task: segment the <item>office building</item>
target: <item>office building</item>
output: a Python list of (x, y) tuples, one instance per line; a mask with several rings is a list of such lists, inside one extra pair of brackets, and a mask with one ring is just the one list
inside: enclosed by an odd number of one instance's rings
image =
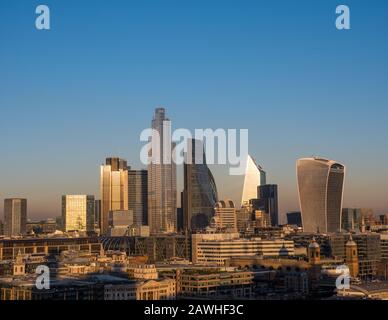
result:
[(134, 217), (132, 210), (123, 210), (119, 211), (111, 211), (109, 214), (109, 235), (113, 237), (119, 237), (128, 235), (129, 237), (131, 225), (132, 226), (133, 225)]
[(266, 174), (264, 170), (260, 167), (250, 155), (247, 156), (246, 166), (244, 176), (243, 186), (241, 200), (241, 207), (245, 204), (249, 203), (249, 200), (257, 198), (257, 190), (258, 186), (266, 184)]
[(14, 260), (19, 253), (24, 254), (32, 254), (59, 255), (61, 252), (69, 250), (79, 251), (80, 253), (93, 254), (99, 254), (102, 247), (98, 237), (76, 238), (54, 238), (39, 238), (17, 239), (8, 239), (0, 240), (0, 260)]
[(201, 140), (188, 139), (187, 144), (187, 150), (186, 159), (184, 165), (184, 183), (183, 200), (184, 222), (184, 229), (194, 231), (204, 229), (209, 225), (214, 213), (213, 209), (218, 201), (218, 195), (215, 181), (211, 172), (206, 163), (206, 158), (203, 143)]
[(342, 210), (342, 229), (346, 231), (361, 231), (362, 218), (362, 214), (361, 209), (345, 208), (343, 209)]
[(198, 271), (195, 270), (191, 271), (182, 272), (177, 279), (179, 286), (179, 295), (186, 298), (219, 299), (224, 298), (222, 299), (250, 298), (253, 293), (253, 284), (254, 274), (249, 271), (228, 271), (220, 272), (208, 270), (209, 271)]
[(94, 231), (95, 200), (94, 196), (88, 195), (63, 195), (62, 198), (62, 215), (63, 229), (65, 232), (72, 231)]
[(233, 200), (225, 200), (227, 201), (220, 200), (216, 205), (214, 209), (214, 216), (211, 221), (210, 226), (215, 229), (230, 232), (237, 232), (237, 220), (236, 209)]
[(147, 170), (128, 170), (128, 193), (129, 191), (128, 200), (128, 208), (133, 211), (133, 223), (137, 225), (147, 225), (148, 221), (148, 174)]
[(8, 237), (19, 236), (26, 234), (27, 210), (27, 199), (15, 198), (10, 199), (4, 199), (4, 235)]
[(171, 121), (166, 116), (165, 108), (157, 108), (152, 122), (152, 127), (153, 131), (151, 139), (150, 161), (148, 167), (148, 222), (151, 234), (168, 233), (172, 233), (176, 231), (176, 203), (177, 199), (176, 180), (176, 167), (175, 163), (172, 159), (172, 153), (175, 146), (171, 140)]
[(381, 225), (388, 225), (388, 214), (382, 214), (384, 215), (379, 215), (379, 221)]
[(57, 229), (57, 224), (55, 219), (45, 219), (47, 220), (35, 221), (30, 221), (28, 220), (26, 224), (26, 233), (29, 234), (50, 234), (54, 233)]
[(302, 223), (301, 212), (290, 212), (286, 214), (287, 218), (287, 224), (290, 225), (294, 225), (300, 227), (302, 227)]
[(279, 226), (278, 199), (278, 189), (277, 185), (272, 184), (270, 185), (262, 185), (257, 188), (257, 197), (259, 201), (259, 205), (261, 209), (265, 211), (269, 215), (271, 222), (271, 226)]
[(381, 260), (386, 261), (388, 261), (388, 233), (384, 233), (380, 234), (380, 238), (381, 256)]
[(297, 160), (297, 176), (300, 206), (301, 210), (303, 227), (305, 232), (329, 233), (338, 231), (341, 227), (341, 219), (343, 192), (345, 173), (345, 166), (335, 161), (315, 157), (313, 158), (305, 158)]
[(102, 207), (101, 200), (95, 200), (95, 219), (94, 217), (95, 225), (95, 230), (100, 230), (101, 226), (101, 211)]
[(232, 257), (253, 256), (259, 255), (263, 257), (282, 257), (293, 256), (295, 253), (293, 241), (279, 239), (269, 240), (263, 240), (259, 238), (239, 238), (239, 233), (202, 233), (200, 234), (192, 234), (192, 259), (193, 263), (211, 265), (224, 266), (227, 260)]
[(128, 172), (127, 163), (125, 160), (117, 158), (106, 158), (106, 164), (101, 166), (100, 171), (100, 182), (101, 204), (101, 234), (107, 234), (109, 230), (109, 212), (119, 210), (128, 210)]

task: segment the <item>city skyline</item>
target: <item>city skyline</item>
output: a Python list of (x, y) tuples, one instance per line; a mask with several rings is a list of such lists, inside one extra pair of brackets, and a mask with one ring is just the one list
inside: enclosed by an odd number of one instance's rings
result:
[[(237, 9), (232, 2), (188, 2), (185, 7), (176, 2), (140, 4), (117, 2), (109, 9), (103, 3), (86, 4), (70, 1), (65, 4), (55, 1), (49, 3), (52, 13), (52, 29), (47, 33), (37, 31), (33, 26), (36, 1), (25, 1), (22, 7), (13, 1), (2, 1), (0, 5), (0, 38), (4, 46), (0, 49), (1, 86), (0, 103), (0, 128), (2, 157), (0, 199), (19, 197), (28, 199), (28, 218), (60, 217), (62, 194), (99, 194), (98, 168), (106, 157), (115, 156), (126, 159), (133, 169), (145, 169), (139, 162), (140, 132), (147, 127), (154, 108), (161, 105), (166, 107), (175, 128), (248, 128), (250, 136), (249, 152), (268, 174), (268, 183), (279, 185), (279, 210), (283, 216), (288, 211), (299, 210), (295, 166), (296, 159), (314, 155), (337, 160), (347, 166), (347, 177), (344, 189), (344, 207), (373, 208), (377, 214), (388, 212), (388, 205), (385, 199), (388, 182), (385, 166), (387, 157), (385, 120), (388, 97), (385, 89), (388, 71), (384, 58), (388, 55), (387, 30), (381, 23), (387, 20), (387, 3), (348, 1), (352, 11), (352, 29), (343, 34), (334, 28), (336, 1), (288, 3), (284, 1), (273, 3), (247, 1)], [(219, 187), (219, 199), (230, 199), (236, 190), (225, 168), (209, 166)], [(183, 168), (178, 168), (178, 194), (183, 188)], [(107, 15), (115, 15), (117, 19), (101, 24)], [(373, 15), (365, 14), (373, 6)]]
[[(238, 204), (240, 199), (239, 193), (240, 195), (244, 188), (245, 182), (244, 175), (239, 176), (230, 176), (228, 177), (236, 189), (234, 190), (240, 190), (235, 194), (227, 195), (223, 197), (218, 197), (221, 199), (232, 199), (234, 202), (236, 199)], [(183, 180), (184, 176), (183, 167), (182, 165), (177, 165), (177, 183), (180, 187), (177, 190), (177, 207), (181, 207), (183, 203), (179, 203), (181, 199), (179, 195), (184, 189), (183, 182), (178, 180)], [(110, 159), (121, 161), (125, 162), (125, 167), (127, 167), (128, 173), (131, 169), (135, 170), (147, 172), (147, 166), (140, 164), (139, 168), (135, 168), (131, 166), (131, 164), (126, 165), (127, 160), (112, 156), (105, 159), (106, 162)], [(51, 215), (37, 215), (33, 218), (34, 214), (31, 215), (29, 210), (29, 208), (27, 212), (28, 214), (27, 218), (31, 220), (35, 219), (39, 219), (50, 218), (61, 216), (62, 212), (62, 205), (61, 200), (59, 200), (60, 204), (59, 213)], [(279, 223), (285, 223), (286, 219), (286, 213), (291, 212), (294, 210), (301, 210), (299, 203), (296, 207), (289, 209), (284, 210), (279, 212)], [(226, 165), (221, 165), (213, 164), (208, 167), (213, 168), (210, 172), (216, 171), (220, 175), (224, 177), (229, 174), (225, 170), (220, 172), (216, 170), (221, 167), (229, 167)], [(167, 111), (163, 108), (159, 107), (154, 109), (154, 110), (157, 115), (158, 110), (163, 110), (163, 114)], [(385, 212), (384, 208), (383, 210), (377, 210), (375, 213), (376, 216)], [(101, 185), (99, 191), (95, 195), (96, 199), (101, 196)], [(11, 195), (13, 196), (8, 196), (8, 198), (24, 198), (18, 195)], [(362, 208), (370, 208), (375, 209), (370, 205), (360, 206), (358, 207)], [(257, 165), (261, 172), (265, 173), (262, 167), (254, 163), (255, 167)], [(225, 188), (220, 187), (220, 191), (221, 190), (220, 194), (225, 194)], [(166, 118), (162, 118), (167, 120), (168, 126), (171, 127), (171, 120)], [(296, 191), (298, 194), (298, 182), (296, 177)], [(346, 205), (346, 201), (342, 206), (343, 208), (347, 207), (351, 207), (351, 205)], [(249, 160), (255, 162), (249, 154), (248, 157), (248, 164)], [(312, 156), (318, 159), (324, 157), (320, 157)], [(101, 165), (101, 171), (104, 166), (105, 165)], [(299, 201), (299, 197), (297, 194), (297, 201)], [(174, 148), (174, 143), (172, 143), (172, 148)], [(244, 183), (240, 186), (242, 180)], [(346, 195), (346, 186), (344, 189)], [(345, 186), (347, 180), (345, 178)], [(156, 122), (154, 118), (153, 123)], [(100, 173), (100, 180), (102, 176)], [(217, 179), (216, 181), (215, 181), (217, 186)], [(241, 190), (237, 189), (241, 187)], [(60, 197), (62, 200), (62, 195)], [(98, 182), (101, 184), (101, 181)], [(297, 169), (295, 172), (297, 173)]]

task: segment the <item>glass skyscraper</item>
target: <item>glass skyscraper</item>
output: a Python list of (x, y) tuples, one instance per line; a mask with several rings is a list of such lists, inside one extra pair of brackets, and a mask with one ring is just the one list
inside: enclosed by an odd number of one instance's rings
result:
[(246, 168), (245, 170), (243, 186), (241, 200), (241, 206), (247, 205), (251, 199), (257, 198), (257, 190), (258, 186), (266, 184), (266, 174), (264, 170), (260, 166), (256, 164), (255, 160), (249, 155), (248, 155), (246, 163)]
[(128, 210), (128, 172), (127, 163), (125, 160), (117, 158), (106, 158), (106, 165), (102, 165), (100, 169), (100, 182), (101, 204), (101, 234), (107, 234), (109, 230), (109, 212), (119, 210)]
[(137, 225), (147, 225), (148, 223), (148, 174), (147, 170), (128, 170), (128, 190), (129, 194), (128, 207), (133, 213), (133, 223)]
[(4, 235), (9, 237), (16, 236), (24, 235), (26, 233), (27, 211), (27, 199), (15, 198), (10, 199), (4, 199)]
[(260, 209), (264, 210), (268, 214), (270, 218), (271, 224), (273, 226), (279, 226), (278, 205), (278, 186), (273, 184), (268, 185), (262, 185), (258, 187), (257, 191), (257, 195), (259, 202)]
[(94, 231), (95, 207), (95, 201), (94, 196), (88, 195), (63, 195), (62, 198), (62, 217), (63, 229), (65, 232), (72, 231)]
[(315, 157), (313, 158), (305, 158), (297, 160), (297, 176), (300, 205), (304, 232), (314, 232), (327, 233), (339, 231), (341, 227), (342, 199), (343, 199), (343, 190), (345, 175), (345, 166), (335, 161)]
[(206, 156), (204, 151), (203, 142), (200, 140), (189, 139), (187, 142), (187, 150), (186, 159), (184, 165), (184, 180), (183, 203), (182, 205), (184, 209), (184, 229), (193, 231), (203, 229), (210, 225), (210, 221), (214, 214), (214, 208), (218, 200), (218, 195), (215, 181), (211, 172), (206, 163)]
[(166, 116), (165, 108), (156, 108), (152, 124), (153, 133), (151, 139), (150, 162), (148, 166), (148, 223), (151, 234), (168, 233), (176, 232), (177, 216), (177, 207), (176, 202), (177, 198), (176, 177), (176, 165), (172, 158), (172, 151), (175, 147), (171, 140), (171, 121)]

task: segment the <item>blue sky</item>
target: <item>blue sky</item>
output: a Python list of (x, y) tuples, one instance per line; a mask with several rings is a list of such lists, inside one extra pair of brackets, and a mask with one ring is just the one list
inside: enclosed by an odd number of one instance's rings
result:
[[(117, 155), (125, 158), (135, 167), (139, 167), (140, 131), (149, 126), (154, 107), (165, 106), (175, 128), (248, 128), (250, 136), (250, 152), (268, 173), (269, 182), (279, 184), (280, 207), (282, 212), (298, 209), (294, 161), (300, 157), (318, 155), (340, 161), (347, 166), (345, 206), (373, 207), (377, 212), (388, 212), (387, 126), (388, 112), (388, 2), (383, 0), (345, 1), (351, 11), (351, 31), (338, 31), (335, 27), (335, 7), (344, 2), (331, 0), (259, 1), (198, 0), (176, 1), (166, 0), (150, 1), (0, 0), (0, 202), (4, 197), (23, 196), (29, 198), (29, 213), (32, 218), (60, 215), (60, 195), (65, 194), (98, 194), (99, 166), (106, 156)], [(51, 12), (51, 31), (35, 30), (35, 7), (40, 4), (49, 5)], [(236, 186), (223, 168), (215, 168), (215, 174), (222, 197), (231, 197)]]

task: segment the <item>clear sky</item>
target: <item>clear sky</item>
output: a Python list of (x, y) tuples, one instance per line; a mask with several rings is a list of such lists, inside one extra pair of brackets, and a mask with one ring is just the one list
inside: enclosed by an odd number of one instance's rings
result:
[[(107, 0), (80, 1), (70, 0), (0, 0), (0, 201), (7, 197), (21, 196), (29, 199), (29, 217), (34, 218), (60, 215), (61, 194), (98, 194), (99, 166), (107, 156), (117, 155), (127, 159), (135, 167), (140, 167), (139, 154), (140, 149), (139, 132), (148, 127), (155, 107), (165, 106), (175, 128), (248, 128), (250, 137), (250, 152), (268, 173), (268, 182), (279, 184), (280, 212), (298, 209), (295, 164), (297, 158), (314, 155), (331, 158), (347, 165), (344, 205), (375, 208), (376, 213), (388, 212), (388, 128), (388, 0), (345, 1), (351, 11), (351, 31), (338, 31), (335, 27), (335, 8), (343, 1), (323, 0), (268, 1), (190, 0), (129, 1)], [(35, 7), (44, 3), (51, 8), (51, 31), (38, 31), (35, 27)], [(215, 168), (214, 173), (222, 197), (233, 197), (235, 185), (223, 168)]]

